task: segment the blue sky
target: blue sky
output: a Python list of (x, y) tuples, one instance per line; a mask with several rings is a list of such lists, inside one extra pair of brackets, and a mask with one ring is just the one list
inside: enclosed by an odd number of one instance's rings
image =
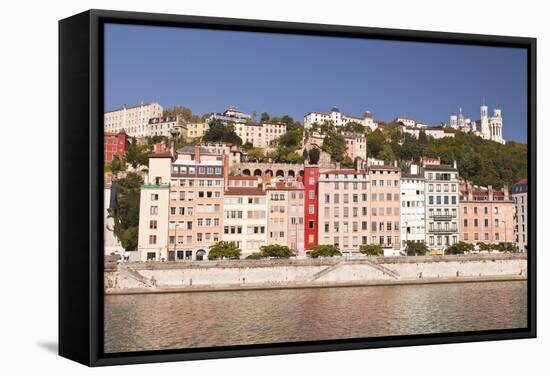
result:
[(399, 115), (406, 115), (435, 125), (449, 121), (449, 115), (462, 107), (464, 113), (475, 120), (479, 119), (479, 109), (484, 97), (491, 113), (494, 106), (502, 107), (505, 139), (525, 142), (527, 138), (527, 52), (521, 49), (321, 37), (126, 25), (108, 24), (105, 31), (105, 110), (156, 100), (165, 108), (184, 104), (196, 113), (221, 112), (232, 104), (247, 113), (268, 111), (272, 116), (288, 114), (300, 121), (309, 111), (328, 111), (335, 105), (345, 114), (361, 115), (367, 110), (371, 111), (375, 119), (388, 121)]

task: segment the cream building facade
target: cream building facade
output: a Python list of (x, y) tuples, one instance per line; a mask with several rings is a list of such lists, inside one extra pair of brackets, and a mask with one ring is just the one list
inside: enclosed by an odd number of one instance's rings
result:
[(235, 132), (242, 140), (243, 144), (249, 142), (255, 147), (268, 148), (274, 140), (286, 133), (288, 127), (283, 123), (234, 123)]
[[(245, 258), (249, 255), (260, 250), (261, 247), (267, 244), (267, 204), (266, 193), (261, 186), (256, 185), (255, 187), (245, 186), (236, 186), (228, 182), (228, 186), (225, 192), (224, 199), (223, 240), (233, 243), (242, 250), (241, 258)], [(230, 182), (234, 177), (229, 177)]]

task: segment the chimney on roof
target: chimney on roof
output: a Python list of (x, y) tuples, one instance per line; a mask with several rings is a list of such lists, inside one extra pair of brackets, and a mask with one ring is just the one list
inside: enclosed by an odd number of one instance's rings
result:
[(195, 145), (194, 150), (194, 159), (196, 164), (200, 163), (200, 153), (201, 155), (200, 148), (201, 148), (200, 145)]
[(456, 169), (457, 168), (457, 164), (456, 160), (453, 160), (453, 168)]
[(489, 201), (493, 201), (494, 193), (492, 185), (488, 185), (488, 199)]
[(509, 189), (508, 185), (504, 185), (502, 189), (504, 195), (504, 199), (507, 200), (509, 200)]

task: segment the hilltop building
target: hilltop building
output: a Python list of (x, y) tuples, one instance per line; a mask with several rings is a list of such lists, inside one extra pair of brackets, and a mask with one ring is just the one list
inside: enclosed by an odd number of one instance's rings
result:
[(333, 107), (330, 112), (311, 112), (305, 115), (303, 124), (305, 129), (310, 129), (315, 124), (321, 125), (327, 121), (331, 121), (336, 128), (346, 125), (351, 122), (358, 123), (373, 130), (376, 130), (377, 125), (373, 120), (371, 112), (367, 111), (364, 113), (363, 117), (342, 114), (337, 107)]
[(128, 136), (137, 137), (145, 137), (150, 136), (149, 129), (149, 119), (161, 117), (163, 116), (163, 109), (161, 105), (155, 102), (154, 103), (142, 104), (130, 107), (125, 106), (119, 109), (108, 111), (104, 113), (104, 131), (107, 132), (115, 132), (113, 133), (124, 131)]
[(268, 148), (274, 140), (275, 140), (287, 132), (287, 126), (283, 123), (265, 123), (243, 122), (234, 123), (235, 132), (242, 140), (243, 144), (249, 142), (255, 147)]
[(157, 136), (172, 137), (174, 134), (183, 136), (185, 139), (186, 135), (186, 128), (184, 120), (181, 116), (175, 115), (177, 116), (168, 116), (154, 117), (149, 119), (147, 130), (147, 136)]
[(213, 114), (207, 118), (206, 123), (209, 123), (214, 120), (217, 120), (225, 124), (232, 123), (245, 123), (253, 120), (251, 115), (245, 113), (239, 110), (235, 106), (231, 106), (222, 113), (217, 113)]
[(465, 132), (471, 132), (480, 137), (487, 140), (491, 140), (505, 145), (505, 141), (503, 137), (503, 121), (501, 109), (497, 107), (493, 109), (493, 116), (488, 116), (488, 106), (484, 104), (480, 108), (480, 120), (474, 121), (469, 118), (465, 118), (462, 112), (462, 108), (459, 109), (459, 114), (450, 114), (450, 127)]

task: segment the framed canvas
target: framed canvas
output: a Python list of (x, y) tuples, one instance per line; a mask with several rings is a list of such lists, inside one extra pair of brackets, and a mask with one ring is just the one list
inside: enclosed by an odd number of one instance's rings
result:
[(92, 366), (527, 338), (536, 337), (536, 39), (529, 38), (96, 10), (91, 10), (59, 21), (59, 355)]

